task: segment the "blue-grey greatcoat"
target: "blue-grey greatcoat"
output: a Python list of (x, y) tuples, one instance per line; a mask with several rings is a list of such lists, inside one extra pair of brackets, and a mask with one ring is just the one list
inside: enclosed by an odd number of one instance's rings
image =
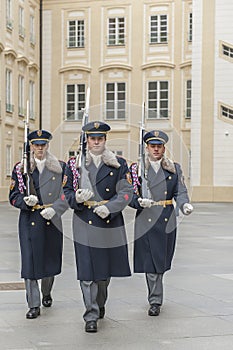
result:
[[(163, 273), (170, 269), (175, 249), (176, 239), (176, 214), (173, 204), (164, 206), (158, 205), (143, 209), (138, 202), (140, 195), (140, 185), (137, 186), (135, 179), (134, 182), (135, 193), (130, 206), (137, 208), (134, 233), (135, 233), (134, 256), (134, 272), (139, 273)], [(161, 163), (161, 166), (157, 174), (149, 164), (148, 170), (148, 186), (150, 190), (151, 196), (154, 201), (175, 200), (176, 206), (182, 210), (184, 203), (189, 203), (189, 199), (182, 172), (180, 165), (164, 158)], [(134, 167), (136, 166), (132, 164), (131, 169), (133, 179), (137, 178)]]
[(12, 178), (9, 196), (10, 203), (15, 207), (20, 209), (19, 224), (19, 237), (21, 252), (21, 277), (27, 279), (39, 279), (56, 275), (61, 273), (63, 240), (61, 216), (68, 207), (62, 188), (62, 181), (65, 168), (65, 163), (58, 160), (49, 153), (44, 170), (40, 175), (35, 165), (32, 167), (31, 182), (31, 187), (34, 187), (33, 191), (39, 200), (38, 205), (52, 204), (52, 208), (57, 212), (51, 220), (46, 220), (40, 215), (41, 209), (34, 209), (26, 204), (23, 199), (26, 195), (25, 188), (25, 178), (21, 171), (21, 163), (16, 164), (12, 172)]
[(107, 163), (103, 160), (97, 169), (91, 160), (87, 167), (89, 182), (94, 195), (89, 201), (106, 201), (105, 205), (109, 209), (110, 214), (107, 218), (103, 219), (93, 212), (95, 206), (89, 206), (82, 203), (77, 203), (75, 197), (75, 193), (79, 186), (80, 179), (76, 172), (76, 162), (75, 158), (70, 159), (67, 165), (66, 170), (67, 182), (64, 186), (64, 191), (67, 200), (71, 208), (74, 209), (73, 222), (74, 245), (75, 251), (77, 271), (77, 279), (82, 280), (94, 281), (105, 280), (111, 277), (121, 277), (131, 275), (128, 259), (128, 252), (127, 241), (122, 211), (132, 199), (133, 192), (133, 188), (131, 183), (129, 170), (126, 161), (122, 158), (114, 156), (112, 160), (113, 153), (108, 150), (104, 150), (105, 154), (111, 154), (112, 161)]

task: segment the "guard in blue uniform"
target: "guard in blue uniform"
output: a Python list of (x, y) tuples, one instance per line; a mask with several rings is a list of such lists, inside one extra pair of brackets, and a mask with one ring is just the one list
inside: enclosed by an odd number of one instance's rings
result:
[(102, 122), (97, 121), (88, 123), (83, 128), (87, 136), (87, 149), (85, 161), (80, 170), (77, 167), (77, 159), (73, 158), (68, 161), (66, 171), (67, 181), (64, 187), (66, 198), (71, 208), (74, 209), (73, 223), (74, 246), (75, 250), (77, 271), (77, 279), (80, 280), (80, 284), (86, 309), (83, 316), (85, 321), (85, 332), (97, 332), (97, 320), (104, 317), (105, 311), (105, 305), (107, 297), (107, 288), (111, 277), (122, 277), (131, 275), (128, 259), (128, 252), (126, 235), (122, 211), (132, 199), (133, 193), (132, 183), (128, 167), (125, 159), (118, 157), (112, 152), (105, 147), (106, 139), (106, 134), (110, 130), (110, 126)]
[(138, 179), (138, 167), (136, 163), (133, 163), (130, 168), (133, 181), (134, 191), (134, 196), (130, 206), (137, 209), (135, 224), (134, 265), (134, 272), (139, 273), (145, 273), (148, 290), (148, 301), (150, 305), (148, 313), (151, 316), (158, 316), (163, 302), (163, 276), (166, 271), (170, 269), (175, 249), (176, 239), (176, 215), (173, 202), (176, 201), (176, 208), (181, 210), (186, 215), (190, 214), (194, 208), (190, 203), (181, 168), (179, 164), (172, 161), (164, 156), (165, 149), (165, 145), (168, 141), (168, 135), (160, 130), (154, 130), (145, 134), (143, 139), (146, 144), (145, 165), (144, 173), (142, 177)]
[(38, 280), (41, 279), (42, 304), (46, 307), (50, 307), (52, 303), (51, 291), (54, 280), (54, 276), (60, 274), (62, 262), (62, 254), (63, 240), (61, 216), (68, 207), (62, 188), (62, 182), (66, 163), (57, 160), (48, 150), (50, 141), (53, 137), (48, 131), (42, 130), (38, 130), (31, 132), (27, 137), (30, 142), (31, 153), (29, 177), (30, 188), (29, 195), (26, 194), (26, 175), (23, 174), (23, 163), (17, 163), (12, 172), (12, 177), (9, 196), (10, 203), (15, 207), (20, 208), (19, 225), (19, 236), (21, 252), (21, 277), (25, 279), (26, 297), (29, 309), (25, 318), (32, 319), (37, 318), (40, 314), (40, 309), (41, 301)]

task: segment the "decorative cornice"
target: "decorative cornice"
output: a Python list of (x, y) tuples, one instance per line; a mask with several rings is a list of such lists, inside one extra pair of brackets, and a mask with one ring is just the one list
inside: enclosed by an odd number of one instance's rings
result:
[(11, 55), (16, 59), (17, 58), (17, 54), (16, 51), (10, 48), (5, 48), (4, 52), (5, 54), (5, 56), (10, 55)]
[(59, 68), (59, 73), (63, 73), (76, 70), (83, 71), (89, 73), (91, 72), (91, 68), (86, 66), (76, 65), (78, 66), (67, 66), (60, 69)]
[(26, 65), (30, 64), (29, 63), (28, 57), (27, 59), (25, 56), (18, 56), (16, 60), (16, 61), (20, 63), (21, 62), (22, 62)]
[(180, 70), (181, 69), (188, 67), (191, 67), (192, 66), (192, 62), (193, 61), (190, 60), (186, 61), (182, 63), (178, 66), (180, 66)]
[(111, 70), (114, 69), (118, 69), (132, 71), (132, 66), (126, 64), (118, 63), (112, 63), (104, 65), (99, 68), (99, 72), (103, 72), (103, 71), (111, 69)]
[(28, 64), (28, 68), (31, 69), (35, 69), (33, 70), (39, 71), (39, 66), (35, 63), (32, 62)]
[(160, 67), (164, 67), (173, 69), (175, 68), (175, 64), (172, 63), (167, 61), (157, 61), (155, 62), (147, 63), (142, 65), (142, 70), (151, 69), (151, 68)]

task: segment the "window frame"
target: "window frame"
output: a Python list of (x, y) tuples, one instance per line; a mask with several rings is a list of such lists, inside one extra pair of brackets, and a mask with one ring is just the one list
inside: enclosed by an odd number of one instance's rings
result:
[[(126, 120), (126, 88), (127, 90), (126, 82), (106, 82), (105, 87), (105, 119), (108, 120)], [(107, 88), (111, 86), (109, 85), (113, 85), (113, 89), (111, 90)], [(120, 85), (124, 86), (124, 90), (120, 90)], [(113, 117), (108, 117), (111, 112)], [(121, 95), (123, 97), (124, 95), (124, 99), (120, 99)], [(112, 97), (109, 95), (113, 95), (113, 99), (109, 99)], [(119, 117), (120, 114), (124, 115), (122, 116), (124, 117)], [(120, 108), (122, 104), (123, 108)], [(108, 107), (111, 106), (111, 108)]]
[[(78, 19), (74, 20), (68, 20), (67, 27), (67, 47), (72, 49), (73, 48), (84, 48), (85, 46), (85, 23), (84, 19)], [(74, 31), (73, 29), (74, 34), (72, 37), (73, 39), (74, 37), (74, 45), (71, 45), (72, 39), (71, 41), (71, 22), (74, 22)]]
[(13, 103), (12, 93), (13, 95), (13, 88), (12, 84), (13, 80), (13, 76), (12, 70), (11, 70), (7, 68), (6, 71), (6, 112), (11, 113), (13, 113), (14, 107), (12, 101)]
[(121, 16), (117, 17), (108, 17), (107, 26), (108, 37), (107, 41), (107, 45), (110, 46), (123, 46), (125, 45), (126, 31), (126, 21), (125, 17), (119, 17)]
[[(66, 108), (65, 113), (65, 120), (68, 121), (81, 121), (83, 116), (83, 111), (85, 107), (86, 101), (86, 84), (84, 83), (67, 83), (65, 86), (65, 99), (66, 103), (65, 104)], [(68, 87), (74, 87), (73, 94), (72, 92), (68, 92)], [(70, 105), (73, 104), (75, 108), (71, 109), (68, 109), (68, 105)], [(70, 116), (68, 116), (69, 110), (71, 114), (72, 112), (73, 114), (74, 118), (70, 118)], [(69, 100), (68, 96), (70, 96), (73, 95), (73, 100)]]
[[(170, 87), (169, 80), (150, 80), (152, 81), (148, 81), (147, 88), (147, 119), (149, 120), (158, 119), (163, 120), (167, 120), (170, 118), (169, 107), (169, 102), (170, 93), (169, 89)], [(154, 84), (156, 85), (156, 89), (150, 89), (150, 84)], [(162, 84), (167, 84), (167, 89), (162, 88)], [(167, 97), (166, 99), (160, 95), (165, 95), (167, 91)], [(166, 111), (166, 116), (162, 116), (162, 112), (163, 112)], [(166, 109), (165, 108), (161, 106), (166, 103), (167, 105)], [(154, 116), (150, 116), (153, 112)], [(154, 105), (154, 107), (150, 106)], [(154, 95), (154, 98), (150, 98), (153, 97)]]
[[(185, 119), (191, 119), (192, 113), (192, 81), (191, 79), (187, 79), (185, 83)], [(190, 86), (188, 86), (189, 84), (190, 82)]]
[(189, 12), (188, 23), (188, 41), (191, 42), (192, 42), (193, 28), (193, 19), (192, 12)]
[[(168, 15), (166, 14), (155, 14), (150, 16), (149, 27), (149, 43), (152, 44), (167, 44), (168, 42)], [(164, 20), (166, 21), (166, 24), (163, 23)], [(163, 30), (164, 27), (166, 27), (166, 30)], [(164, 18), (163, 20), (162, 17), (166, 17), (166, 19)]]

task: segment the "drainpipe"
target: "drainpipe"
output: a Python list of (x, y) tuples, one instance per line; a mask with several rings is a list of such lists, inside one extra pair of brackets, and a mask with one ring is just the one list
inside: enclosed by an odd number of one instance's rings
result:
[(43, 31), (42, 12), (42, 1), (44, 0), (40, 0), (39, 15), (39, 129), (42, 129), (42, 46), (43, 42), (42, 41)]

